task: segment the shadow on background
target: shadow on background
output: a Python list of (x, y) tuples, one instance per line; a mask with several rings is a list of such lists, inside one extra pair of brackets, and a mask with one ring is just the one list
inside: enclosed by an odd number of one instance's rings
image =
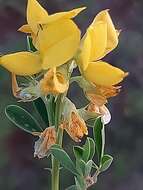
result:
[[(95, 15), (101, 10), (109, 8), (111, 14), (116, 26), (122, 30), (119, 47), (104, 59), (105, 60), (114, 65), (122, 68), (126, 71), (130, 72), (130, 74), (123, 84), (123, 89), (119, 96), (111, 99), (109, 107), (112, 113), (112, 120), (106, 130), (107, 136), (106, 151), (115, 157), (111, 168), (99, 178), (97, 186), (92, 189), (105, 190), (113, 189), (116, 190), (143, 190), (143, 153), (142, 149), (143, 145), (143, 62), (143, 0), (126, 0), (122, 1), (116, 0), (67, 0), (42, 0), (41, 2), (48, 10), (50, 14), (58, 11), (69, 10), (76, 7), (83, 6), (87, 6), (88, 9), (76, 18), (76, 21), (84, 33), (86, 28), (91, 22)], [(48, 171), (44, 169), (51, 164), (45, 159), (40, 161), (33, 158), (33, 147), (35, 139), (31, 136), (13, 126), (6, 118), (4, 111), (5, 106), (9, 104), (18, 104), (11, 94), (11, 89), (10, 74), (0, 67), (0, 142), (0, 190), (45, 190), (50, 189), (50, 180)], [(26, 50), (26, 36), (16, 31), (25, 22), (25, 15), (26, 1), (10, 0), (0, 0), (0, 52), (3, 54), (22, 50)], [(69, 96), (74, 97), (74, 101), (80, 107), (84, 101), (79, 90), (73, 86)], [(63, 171), (61, 176), (63, 180), (61, 190), (63, 190), (73, 182), (72, 176), (67, 171)], [(65, 139), (70, 145), (73, 143), (66, 135)], [(29, 111), (33, 105), (29, 103)], [(66, 149), (69, 150), (69, 145), (66, 145)]]

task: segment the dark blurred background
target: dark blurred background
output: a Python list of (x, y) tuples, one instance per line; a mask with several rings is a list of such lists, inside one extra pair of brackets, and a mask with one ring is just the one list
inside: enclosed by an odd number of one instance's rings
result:
[[(97, 185), (91, 189), (104, 190), (112, 189), (117, 190), (142, 190), (143, 188), (143, 130), (143, 45), (143, 0), (122, 0), (124, 1), (115, 0), (46, 0), (41, 1), (43, 6), (47, 7), (49, 13), (53, 13), (58, 11), (69, 10), (81, 6), (87, 6), (87, 10), (82, 13), (75, 20), (84, 33), (86, 28), (91, 22), (95, 15), (100, 11), (104, 9), (110, 9), (110, 13), (118, 29), (122, 29), (119, 47), (104, 59), (114, 65), (122, 68), (130, 73), (129, 77), (124, 81), (122, 91), (119, 96), (111, 99), (109, 106), (112, 113), (112, 120), (110, 124), (106, 129), (106, 152), (114, 156), (114, 162), (109, 170), (100, 176)], [(9, 104), (18, 104), (11, 94), (11, 89), (10, 74), (0, 67), (0, 142), (0, 190), (50, 190), (50, 174), (45, 168), (50, 166), (50, 162), (45, 159), (39, 160), (33, 158), (33, 147), (35, 139), (30, 135), (13, 126), (8, 120), (4, 113), (5, 106)], [(0, 0), (0, 52), (4, 54), (7, 53), (26, 49), (26, 36), (16, 31), (22, 24), (26, 22), (25, 16), (26, 6), (26, 0)], [(73, 183), (73, 177), (66, 171), (62, 172), (62, 183), (61, 190), (63, 190), (68, 186)], [(74, 87), (69, 95), (74, 96), (74, 100), (78, 106), (82, 105), (80, 91), (78, 91), (76, 86), (76, 91)], [(29, 110), (32, 111), (32, 105), (29, 103)], [(65, 146), (69, 150), (69, 145)], [(72, 144), (71, 140), (68, 144)]]

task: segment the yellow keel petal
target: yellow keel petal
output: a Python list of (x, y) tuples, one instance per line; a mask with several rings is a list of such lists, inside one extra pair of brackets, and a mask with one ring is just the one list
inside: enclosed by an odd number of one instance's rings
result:
[(115, 85), (119, 83), (126, 77), (128, 73), (126, 73), (120, 69), (111, 65), (107, 63), (102, 61), (97, 61), (99, 62), (90, 62), (90, 63), (84, 73), (85, 78), (89, 81), (97, 85), (106, 86), (110, 86)]
[(1, 65), (9, 71), (17, 75), (25, 76), (26, 75), (32, 75), (37, 73), (41, 71), (42, 69), (41, 65), (41, 61), (39, 55), (33, 53), (27, 52), (19, 52), (17, 53), (16, 53), (5, 55), (0, 58), (0, 65)]

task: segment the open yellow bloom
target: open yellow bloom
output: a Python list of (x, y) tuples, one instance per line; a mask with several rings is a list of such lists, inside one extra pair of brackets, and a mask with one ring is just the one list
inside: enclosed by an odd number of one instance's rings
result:
[(40, 81), (40, 87), (42, 94), (46, 95), (51, 93), (52, 94), (57, 95), (55, 94), (63, 93), (68, 90), (68, 85), (69, 87), (68, 81), (66, 81), (66, 80), (62, 74), (56, 71), (56, 68), (52, 69), (48, 70), (49, 71), (45, 74), (44, 78)]
[[(70, 19), (76, 16), (79, 12), (83, 10), (84, 8), (75, 9), (71, 11), (67, 12), (59, 13), (49, 16), (45, 9), (39, 4), (37, 0), (28, 0), (27, 11), (27, 20), (28, 24), (23, 26), (18, 30), (31, 34), (33, 41), (34, 46), (37, 47), (38, 53), (33, 54), (29, 52), (20, 52), (12, 54), (2, 56), (0, 60), (0, 64), (8, 70), (13, 73), (17, 75), (30, 75), (35, 74), (39, 72), (43, 69), (47, 69), (56, 67), (61, 65), (65, 63), (72, 58), (75, 54), (78, 48), (80, 41), (80, 31), (75, 23)], [(39, 52), (40, 56), (38, 54)]]
[(82, 40), (80, 51), (77, 60), (79, 66), (82, 73), (87, 80), (95, 84), (95, 85), (110, 86), (115, 85), (122, 81), (127, 74), (128, 73), (124, 73), (121, 69), (114, 67), (107, 63), (99, 60), (102, 58), (111, 51), (118, 45), (118, 39), (119, 33), (115, 28), (112, 21), (110, 16), (108, 10), (104, 10), (99, 13), (95, 18), (93, 22), (89, 27), (85, 35)]
[(32, 40), (33, 38), (33, 43), (36, 48), (40, 53), (43, 59), (42, 69), (47, 69), (62, 65), (72, 58), (75, 54), (78, 48), (80, 41), (80, 31), (76, 25), (71, 19), (81, 12), (81, 11), (85, 9), (85, 7), (71, 10), (71, 11), (56, 13), (52, 15), (48, 15), (48, 14), (45, 9), (41, 7), (41, 5), (36, 1), (38, 0), (28, 0), (27, 11), (27, 22), (28, 24), (22, 26), (19, 30), (20, 31), (31, 34)]
[(15, 53), (6, 55), (0, 57), (0, 65), (2, 66), (12, 73), (23, 76), (28, 75), (32, 75), (38, 73), (42, 70), (42, 64), (39, 54), (27, 52), (17, 52), (19, 53)]

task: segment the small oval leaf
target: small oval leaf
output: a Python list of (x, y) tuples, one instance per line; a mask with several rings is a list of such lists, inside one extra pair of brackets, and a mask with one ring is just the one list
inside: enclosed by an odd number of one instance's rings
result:
[(102, 158), (100, 171), (102, 172), (107, 170), (110, 166), (113, 160), (113, 157), (109, 155), (104, 155)]
[(10, 105), (6, 107), (5, 112), (5, 113), (9, 120), (13, 122), (16, 126), (27, 132), (32, 134), (34, 132), (42, 132), (42, 128), (40, 127), (38, 123), (31, 114), (19, 106), (14, 105)]
[(90, 151), (89, 160), (92, 160), (95, 154), (95, 143), (93, 139), (91, 138), (89, 138), (90, 146)]
[(81, 159), (83, 154), (84, 149), (82, 147), (78, 146), (74, 146), (73, 149), (74, 154), (76, 158), (77, 159)]
[(61, 148), (55, 147), (55, 149), (53, 145), (50, 150), (52, 154), (60, 163), (60, 164), (68, 170), (72, 172), (73, 174), (78, 175), (78, 173), (73, 162), (67, 153)]
[(44, 121), (47, 126), (48, 124), (48, 116), (47, 112), (46, 107), (42, 99), (40, 98), (39, 98), (34, 101), (33, 102), (35, 108), (41, 117), (43, 121)]
[(96, 146), (96, 150), (98, 157), (99, 163), (99, 165), (104, 154), (105, 139), (105, 135), (104, 126), (101, 120), (101, 118), (98, 118), (95, 122), (93, 130), (93, 133)]
[(87, 162), (89, 158), (90, 154), (90, 142), (89, 137), (87, 137), (85, 145), (83, 147), (84, 150), (83, 155), (82, 157), (85, 162)]
[(85, 170), (85, 177), (89, 176), (90, 175), (93, 163), (93, 162), (94, 161), (90, 160), (86, 163)]

